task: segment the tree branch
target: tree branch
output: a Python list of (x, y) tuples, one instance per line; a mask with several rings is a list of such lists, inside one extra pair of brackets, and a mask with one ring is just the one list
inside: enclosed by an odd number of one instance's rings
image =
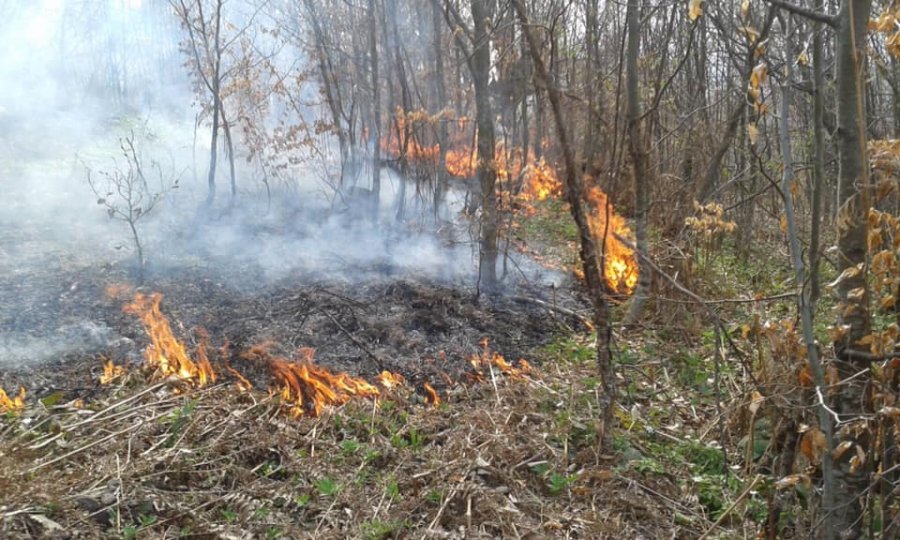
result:
[(833, 28), (837, 27), (837, 18), (833, 15), (818, 12), (805, 7), (796, 5), (782, 0), (766, 0), (769, 4), (783, 9), (792, 13), (814, 21), (823, 23)]

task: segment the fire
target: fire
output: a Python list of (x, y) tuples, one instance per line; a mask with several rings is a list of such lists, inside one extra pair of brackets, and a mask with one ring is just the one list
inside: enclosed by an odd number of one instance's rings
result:
[(633, 250), (618, 240), (614, 236), (631, 237), (632, 233), (624, 218), (616, 214), (612, 204), (608, 202), (607, 195), (597, 187), (590, 187), (585, 195), (592, 209), (588, 217), (589, 226), (598, 242), (598, 248), (603, 248), (604, 262), (604, 277), (611, 290), (623, 294), (630, 294), (634, 289), (638, 280), (638, 268), (635, 254)]
[(148, 368), (163, 378), (173, 376), (201, 387), (216, 381), (216, 375), (211, 366), (206, 353), (205, 338), (201, 337), (201, 344), (197, 352), (197, 361), (192, 360), (188, 355), (184, 344), (176, 338), (172, 332), (168, 319), (161, 313), (160, 306), (162, 295), (158, 293), (147, 295), (138, 293), (130, 304), (126, 305), (123, 310), (140, 318), (151, 340), (151, 344), (144, 350), (144, 357)]
[(306, 348), (298, 351), (299, 362), (277, 357), (270, 359), (270, 367), (279, 385), (276, 391), (280, 396), (290, 415), (295, 418), (306, 416), (318, 416), (326, 406), (344, 404), (354, 397), (377, 397), (380, 392), (376, 387), (361, 378), (353, 377), (344, 372), (335, 374), (326, 368), (316, 365), (311, 361), (315, 350)]
[(376, 378), (377, 383), (387, 389), (394, 388), (405, 384), (404, 376), (386, 371), (382, 371)]
[[(515, 148), (508, 152), (503, 144), (497, 144), (493, 164), (496, 169), (499, 181), (507, 186), (515, 179), (522, 177), (523, 184), (517, 198), (522, 201), (542, 201), (562, 194), (562, 185), (555, 171), (543, 158), (537, 159), (533, 151), (529, 149), (524, 160), (522, 148)], [(467, 146), (463, 146), (456, 149), (449, 150), (446, 154), (446, 170), (452, 176), (459, 178), (470, 178), (476, 176), (479, 158), (477, 150)]]
[(425, 396), (426, 403), (428, 403), (435, 407), (437, 407), (441, 404), (441, 400), (439, 395), (435, 389), (427, 382), (424, 382), (423, 387), (426, 393), (426, 398)]
[(126, 371), (124, 367), (122, 366), (115, 365), (111, 359), (106, 359), (103, 365), (103, 373), (100, 378), (100, 383), (103, 385), (107, 385), (111, 383), (115, 380), (125, 375)]
[(24, 408), (26, 392), (25, 387), (20, 387), (18, 394), (12, 398), (10, 398), (3, 388), (0, 388), (0, 414), (4, 414), (8, 413), (17, 414)]
[(532, 366), (525, 360), (521, 358), (518, 362), (518, 367), (511, 365), (500, 353), (490, 350), (488, 338), (483, 338), (480, 343), (482, 350), (479, 354), (473, 355), (470, 359), (470, 363), (473, 367), (475, 371), (471, 376), (477, 381), (484, 380), (484, 368), (494, 366), (504, 374), (514, 379), (524, 379), (526, 375), (532, 372)]

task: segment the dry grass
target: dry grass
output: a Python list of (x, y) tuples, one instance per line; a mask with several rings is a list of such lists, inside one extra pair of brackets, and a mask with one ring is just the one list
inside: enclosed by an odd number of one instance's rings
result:
[(538, 538), (662, 538), (698, 536), (705, 522), (690, 506), (679, 502), (679, 490), (616, 467), (618, 457), (598, 455), (592, 435), (595, 397), (588, 383), (592, 367), (576, 364), (544, 370), (515, 382), (496, 372), (479, 384), (453, 386), (443, 394), (443, 405), (434, 409), (407, 386), (375, 400), (357, 400), (312, 419), (289, 420), (274, 396), (241, 392), (231, 382), (196, 391), (173, 382), (150, 385), (134, 372), (93, 403), (31, 404), (21, 416), (7, 418), (0, 428), (0, 536), (7, 538)]

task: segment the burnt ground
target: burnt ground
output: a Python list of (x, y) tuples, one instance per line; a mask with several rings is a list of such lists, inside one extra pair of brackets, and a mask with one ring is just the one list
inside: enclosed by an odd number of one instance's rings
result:
[[(300, 347), (316, 348), (316, 361), (332, 369), (370, 377), (385, 369), (403, 375), (413, 383), (429, 381), (438, 388), (448, 379), (456, 381), (468, 365), (468, 358), (479, 351), (481, 339), (488, 338), (492, 348), (512, 360), (524, 358), (534, 361), (536, 350), (553, 340), (558, 333), (580, 325), (579, 320), (522, 299), (534, 297), (570, 310), (584, 309), (574, 295), (534, 290), (476, 297), (474, 290), (400, 276), (370, 276), (364, 281), (289, 281), (253, 288), (231, 286), (234, 275), (211, 278), (209, 268), (191, 267), (170, 270), (135, 291), (163, 293), (162, 311), (171, 319), (175, 333), (190, 346), (197, 344), (199, 328), (210, 334), (212, 347), (218, 351), (227, 343), (226, 360), (263, 389), (268, 384), (268, 371), (240, 359), (252, 346), (266, 343), (273, 353), (289, 356)], [(122, 312), (132, 293), (109, 297), (107, 287), (128, 282), (126, 272), (112, 265), (65, 268), (61, 265), (25, 276), (8, 274), (0, 278), (0, 331), (17, 338), (10, 357), (0, 360), (0, 379), (9, 392), (22, 385), (37, 397), (60, 391), (65, 398), (83, 397), (96, 390), (101, 355), (119, 364), (139, 365), (147, 337), (136, 317)]]
[[(422, 277), (386, 263), (344, 268), (326, 280), (322, 272), (300, 271), (274, 282), (252, 264), (217, 264), (212, 260), (153, 269), (142, 291), (163, 293), (162, 308), (177, 335), (193, 350), (205, 329), (213, 347), (213, 366), (226, 360), (255, 384), (255, 392), (240, 392), (227, 373), (212, 387), (198, 388), (151, 380), (137, 368), (148, 340), (137, 318), (121, 310), (134, 291), (109, 297), (107, 287), (129, 282), (124, 264), (85, 263), (85, 254), (49, 256), (45, 249), (41, 260), (19, 266), (0, 260), (0, 352), (0, 381), (9, 393), (21, 385), (28, 389), (25, 409), (0, 421), (0, 538), (524, 538), (696, 538), (709, 524), (694, 500), (686, 502), (673, 479), (620, 468), (618, 457), (598, 452), (597, 380), (593, 363), (543, 364), (547, 344), (584, 333), (585, 304), (576, 290), (522, 284), (496, 295), (476, 295), (471, 287)], [(410, 384), (324, 411), (320, 417), (288, 418), (276, 397), (266, 391), (271, 383), (268, 367), (243, 358), (258, 343), (287, 356), (300, 347), (314, 347), (318, 364), (370, 378), (383, 369), (401, 373)], [(492, 371), (477, 383), (462, 375), (484, 338), (511, 362), (522, 357), (539, 367), (521, 380)], [(101, 355), (130, 366), (128, 375), (110, 386), (100, 386)], [(420, 397), (426, 380), (439, 391), (443, 404), (432, 408)], [(586, 351), (591, 340), (576, 338)]]

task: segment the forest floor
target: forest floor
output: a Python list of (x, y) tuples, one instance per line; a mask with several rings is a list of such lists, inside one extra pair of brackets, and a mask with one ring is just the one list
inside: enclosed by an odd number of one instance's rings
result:
[[(0, 534), (5, 538), (679, 538), (752, 536), (765, 516), (767, 495), (742, 468), (739, 440), (748, 397), (733, 392), (740, 367), (729, 361), (717, 369), (712, 332), (685, 302), (653, 307), (653, 320), (640, 328), (616, 329), (616, 353), (621, 393), (611, 453), (598, 452), (598, 387), (593, 340), (583, 321), (590, 315), (577, 285), (542, 292), (528, 288), (476, 299), (473, 291), (401, 275), (367, 279), (361, 282), (292, 280), (250, 290), (235, 289), (202, 268), (184, 268), (152, 282), (176, 334), (193, 351), (208, 333), (219, 380), (203, 388), (176, 379), (158, 380), (140, 366), (148, 339), (137, 317), (121, 310), (133, 291), (115, 287), (127, 278), (118, 266), (62, 264), (25, 277), (7, 273), (0, 279), (1, 326), (8, 332), (39, 326), (68, 329), (50, 359), (30, 364), (0, 363), (1, 386), (12, 395), (20, 385), (28, 389), (24, 409), (0, 419)], [(288, 356), (299, 347), (314, 347), (316, 364), (372, 381), (383, 369), (404, 376), (405, 384), (300, 418), (288, 416), (260, 352)], [(516, 233), (555, 264), (571, 261), (573, 240), (563, 207), (548, 204)], [(731, 259), (709, 265), (720, 295), (734, 293), (757, 278)], [(476, 361), (494, 353), (530, 362), (533, 369), (519, 372)], [(101, 354), (126, 370), (110, 384), (101, 384)], [(768, 293), (788, 273), (765, 273)], [(250, 391), (223, 367), (228, 366), (254, 385)], [(425, 382), (436, 388), (440, 404), (427, 397)], [(35, 339), (30, 348), (49, 342)]]

